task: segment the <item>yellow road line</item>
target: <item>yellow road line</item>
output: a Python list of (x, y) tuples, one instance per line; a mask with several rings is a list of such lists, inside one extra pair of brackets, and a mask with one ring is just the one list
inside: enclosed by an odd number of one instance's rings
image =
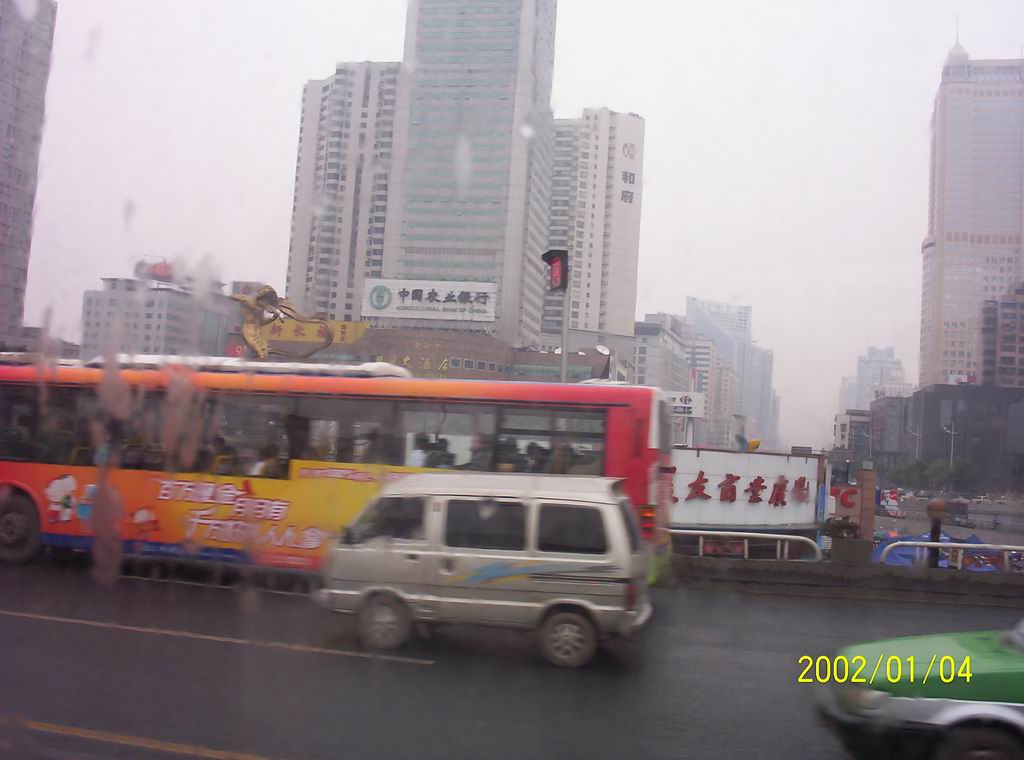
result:
[(21, 718), (21, 722), (28, 728), (35, 731), (90, 740), (98, 742), (121, 745), (210, 760), (270, 760), (266, 756), (218, 750), (194, 745), (181, 744), (146, 738), (76, 727)]
[(264, 641), (199, 633), (190, 631), (133, 626), (116, 623), (0, 609), (0, 616), (85, 626), (111, 630), (175, 637), (237, 645), (245, 645), (306, 653), (387, 661), (418, 665), (433, 665), (436, 661), (428, 659), (333, 649), (280, 642)]

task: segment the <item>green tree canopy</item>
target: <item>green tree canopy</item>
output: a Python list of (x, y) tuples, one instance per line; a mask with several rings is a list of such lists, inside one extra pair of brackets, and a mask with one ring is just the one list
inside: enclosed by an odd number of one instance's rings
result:
[(941, 488), (949, 481), (950, 475), (950, 469), (947, 463), (943, 460), (935, 460), (932, 464), (927, 467), (927, 482), (933, 488), (937, 489)]
[(961, 458), (954, 461), (953, 465), (949, 472), (949, 476), (955, 488), (961, 492), (972, 492), (978, 483), (978, 473), (974, 464), (969, 460)]

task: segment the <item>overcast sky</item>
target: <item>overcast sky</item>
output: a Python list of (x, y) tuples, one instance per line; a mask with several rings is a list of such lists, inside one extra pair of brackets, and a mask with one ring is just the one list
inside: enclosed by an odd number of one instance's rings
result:
[[(1024, 3), (1019, 0), (765, 0), (703, 2), (559, 0), (553, 106), (557, 116), (574, 115), (589, 105), (636, 112), (646, 118), (645, 176), (637, 311), (684, 312), (686, 295), (752, 304), (754, 338), (775, 352), (775, 384), (782, 398), (782, 433), (787, 443), (821, 445), (830, 439), (839, 381), (868, 345), (894, 345), (912, 380), (916, 380), (920, 274), (919, 248), (926, 222), (929, 128), (932, 100), (959, 13), (961, 42), (973, 57), (1018, 57), (1024, 38)], [(259, 279), (284, 289), (301, 91), (305, 80), (330, 75), (336, 61), (401, 60), (405, 0), (59, 0), (25, 317), (34, 325), (51, 306), (56, 332), (78, 341), (82, 292), (106, 276), (128, 276), (139, 257), (176, 257), (197, 266), (206, 259), (223, 279)]]

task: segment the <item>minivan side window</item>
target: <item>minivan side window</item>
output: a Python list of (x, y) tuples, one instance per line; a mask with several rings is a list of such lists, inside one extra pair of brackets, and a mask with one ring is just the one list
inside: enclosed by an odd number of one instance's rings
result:
[(591, 507), (549, 504), (541, 504), (538, 523), (537, 545), (538, 551), (549, 552), (583, 554), (606, 554), (608, 547), (601, 512), (598, 508)]
[(424, 528), (424, 499), (417, 497), (382, 497), (365, 512), (350, 531), (351, 541), (356, 544), (378, 537), (387, 537), (408, 540), (421, 540), (425, 539)]
[(448, 547), (511, 550), (521, 550), (525, 549), (526, 519), (526, 507), (520, 502), (498, 502), (488, 499), (475, 500), (463, 499), (453, 499), (448, 502), (445, 532), (445, 543)]

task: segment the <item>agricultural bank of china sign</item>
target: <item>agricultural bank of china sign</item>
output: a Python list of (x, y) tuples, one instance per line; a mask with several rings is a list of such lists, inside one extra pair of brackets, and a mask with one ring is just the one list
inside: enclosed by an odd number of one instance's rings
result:
[(364, 288), (363, 317), (390, 317), (414, 319), (455, 320), (491, 322), (496, 321), (496, 283), (448, 281), (431, 281), (387, 279), (366, 279)]

